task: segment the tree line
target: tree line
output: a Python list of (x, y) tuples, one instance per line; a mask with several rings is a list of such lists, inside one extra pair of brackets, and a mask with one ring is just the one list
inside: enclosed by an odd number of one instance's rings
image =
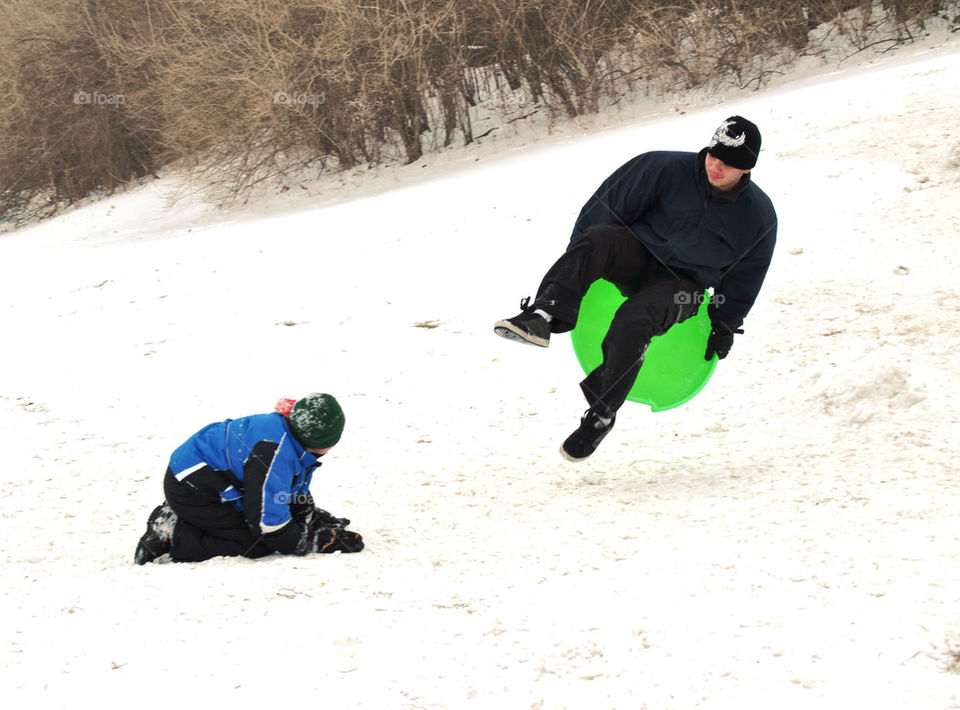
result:
[(439, 147), (474, 141), (472, 109), (519, 98), (558, 117), (596, 112), (609, 102), (638, 91), (672, 92), (731, 84), (747, 90), (759, 88), (796, 56), (819, 51), (810, 31), (827, 23), (856, 47), (889, 46), (911, 41), (929, 18), (948, 12), (947, 0), (478, 0), (0, 0), (0, 94), (0, 219), (17, 221), (44, 215), (91, 194), (105, 193), (173, 164), (206, 186), (219, 186), (226, 195), (242, 196), (259, 182), (301, 170), (336, 170), (397, 160), (410, 162)]

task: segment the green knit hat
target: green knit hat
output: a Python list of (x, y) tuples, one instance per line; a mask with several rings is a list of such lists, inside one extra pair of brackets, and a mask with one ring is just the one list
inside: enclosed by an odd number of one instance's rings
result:
[(313, 393), (296, 401), (289, 415), (290, 427), (302, 445), (309, 449), (323, 449), (335, 445), (340, 439), (345, 423), (345, 416), (338, 402), (332, 395), (323, 393)]

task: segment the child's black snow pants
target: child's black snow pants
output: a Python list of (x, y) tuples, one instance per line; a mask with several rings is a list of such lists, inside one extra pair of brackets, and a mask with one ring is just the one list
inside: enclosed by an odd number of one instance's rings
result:
[(164, 491), (167, 502), (178, 516), (173, 535), (171, 557), (174, 561), (197, 562), (220, 556), (238, 556), (257, 558), (271, 554), (273, 550), (263, 543), (249, 528), (242, 512), (238, 511), (229, 503), (210, 497), (207, 486), (194, 486), (194, 482), (205, 476), (222, 476), (221, 472), (205, 467), (192, 473), (181, 481), (176, 478), (168, 467), (164, 479)]

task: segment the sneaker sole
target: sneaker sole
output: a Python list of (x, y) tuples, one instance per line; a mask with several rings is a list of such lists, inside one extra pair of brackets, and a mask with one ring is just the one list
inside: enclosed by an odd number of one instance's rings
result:
[(573, 462), (580, 462), (586, 460), (591, 454), (587, 456), (576, 458), (567, 453), (562, 444), (559, 450), (562, 456), (567, 460)]
[(506, 339), (545, 348), (549, 346), (549, 339), (546, 339), (531, 335), (520, 330), (508, 321), (498, 321), (494, 327), (494, 331), (497, 335)]

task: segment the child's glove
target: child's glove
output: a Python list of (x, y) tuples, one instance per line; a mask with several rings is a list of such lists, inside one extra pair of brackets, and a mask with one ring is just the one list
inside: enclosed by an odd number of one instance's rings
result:
[(351, 521), (346, 518), (337, 518), (327, 511), (319, 508), (314, 508), (314, 519), (320, 524), (327, 527), (342, 529), (349, 525)]
[(314, 499), (308, 490), (307, 492), (298, 493), (290, 504), (290, 513), (292, 518), (303, 524), (308, 526), (312, 524), (316, 516), (315, 512)]
[(314, 551), (320, 553), (331, 553), (336, 552), (351, 553), (361, 551), (364, 547), (362, 537), (357, 533), (341, 528), (335, 528), (321, 527), (316, 531), (314, 541)]

